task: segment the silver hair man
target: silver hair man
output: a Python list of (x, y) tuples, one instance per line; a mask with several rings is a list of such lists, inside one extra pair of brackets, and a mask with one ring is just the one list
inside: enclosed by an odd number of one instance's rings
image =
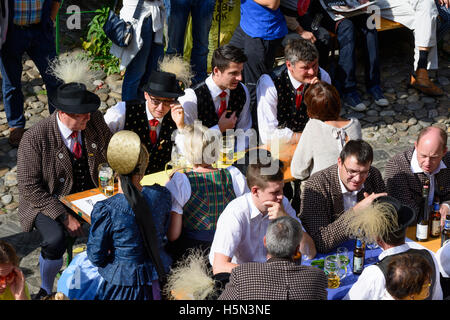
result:
[(265, 238), (265, 243), (269, 257), (283, 258), (292, 258), (296, 253), (303, 235), (301, 224), (295, 219), (289, 216), (284, 216), (270, 221), (268, 226)]

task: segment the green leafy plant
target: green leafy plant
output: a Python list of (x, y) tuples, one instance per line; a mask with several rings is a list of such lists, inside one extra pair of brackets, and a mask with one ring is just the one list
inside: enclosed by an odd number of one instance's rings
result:
[(88, 30), (86, 40), (82, 39), (83, 43), (83, 49), (87, 52), (89, 56), (93, 57), (93, 63), (99, 68), (100, 68), (108, 75), (120, 72), (119, 63), (119, 59), (109, 53), (112, 43), (110, 39), (105, 34), (103, 30), (103, 26), (108, 16), (109, 11), (109, 7), (103, 7), (94, 11), (96, 14), (88, 25)]

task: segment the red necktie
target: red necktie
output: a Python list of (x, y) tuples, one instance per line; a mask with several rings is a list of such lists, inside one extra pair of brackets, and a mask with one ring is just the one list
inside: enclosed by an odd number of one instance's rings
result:
[(297, 89), (296, 92), (296, 109), (299, 110), (302, 102), (302, 97), (303, 99), (302, 93), (304, 86), (302, 83)]
[(76, 159), (78, 159), (80, 158), (82, 154), (82, 150), (81, 145), (78, 140), (77, 138), (78, 136), (78, 131), (73, 131), (70, 137), (73, 139), (74, 139), (73, 147), (72, 148), (72, 152), (74, 155)]
[(156, 129), (159, 123), (160, 122), (156, 119), (151, 119), (153, 120), (149, 120), (150, 130), (150, 135), (151, 143), (154, 144), (156, 143), (157, 139), (157, 134)]
[(226, 97), (227, 93), (224, 91), (223, 90), (221, 94), (219, 94), (220, 100), (220, 107), (218, 111), (218, 117), (220, 118), (223, 113), (226, 109)]

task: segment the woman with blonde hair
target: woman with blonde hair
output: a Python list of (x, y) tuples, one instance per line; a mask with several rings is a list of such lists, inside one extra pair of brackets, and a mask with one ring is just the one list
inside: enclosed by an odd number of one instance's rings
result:
[(233, 165), (225, 169), (215, 168), (212, 164), (216, 162), (219, 156), (219, 146), (222, 137), (217, 131), (198, 124), (191, 126), (185, 126), (182, 133), (184, 137), (183, 153), (186, 159), (192, 166), (192, 170), (182, 173), (177, 171), (166, 185), (172, 196), (172, 205), (169, 229), (167, 235), (174, 259), (178, 261), (189, 248), (209, 249), (213, 239), (218, 218), (226, 206), (230, 201), (246, 192), (247, 188), (245, 176)]

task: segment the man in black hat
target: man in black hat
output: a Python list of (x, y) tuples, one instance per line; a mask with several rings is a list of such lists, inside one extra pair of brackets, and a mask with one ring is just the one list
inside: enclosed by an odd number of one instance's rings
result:
[(153, 71), (147, 84), (143, 86), (145, 101), (123, 101), (108, 109), (104, 117), (108, 126), (113, 133), (124, 129), (136, 132), (147, 149), (149, 153), (149, 164), (145, 173), (148, 174), (164, 170), (166, 163), (170, 161), (173, 144), (172, 138), (172, 134), (175, 130), (184, 128), (184, 112), (182, 107), (176, 99), (184, 94), (179, 84), (175, 74), (169, 72), (157, 71)]
[(80, 223), (59, 200), (59, 197), (93, 188), (98, 184), (98, 167), (100, 163), (107, 162), (106, 153), (111, 134), (98, 108), (101, 104), (98, 96), (86, 90), (85, 85), (80, 83), (69, 83), (59, 86), (55, 94), (49, 94), (49, 100), (57, 111), (30, 128), (24, 135), (18, 150), (17, 161), (17, 176), (20, 195), (18, 213), (23, 230), (27, 232), (36, 228), (42, 236), (41, 253), (39, 260), (41, 278), (42, 284), (36, 298), (51, 294), (55, 277), (60, 270), (63, 262), (62, 258), (66, 247), (66, 233), (73, 237), (84, 235)]
[[(385, 278), (387, 266), (391, 258), (396, 255), (405, 252), (413, 252), (423, 256), (429, 261), (430, 265), (434, 267), (431, 281), (430, 296), (426, 299), (438, 300), (442, 300), (443, 295), (440, 283), (439, 272), (439, 266), (433, 252), (425, 248), (414, 242), (405, 242), (407, 227), (415, 221), (416, 215), (414, 210), (409, 207), (403, 205), (395, 198), (388, 196), (383, 196), (374, 200), (374, 205), (366, 208), (355, 214), (355, 219), (359, 219), (361, 223), (356, 222), (350, 229), (358, 229), (366, 235), (370, 233), (370, 230), (379, 230), (378, 236), (375, 235), (377, 244), (381, 247), (382, 251), (378, 258), (379, 262), (364, 269), (357, 281), (348, 292), (344, 299), (357, 300), (380, 300), (386, 297), (386, 282)], [(380, 219), (372, 218), (379, 215), (385, 217)], [(387, 225), (385, 221), (392, 221), (391, 225)], [(370, 238), (374, 237), (369, 235)]]

